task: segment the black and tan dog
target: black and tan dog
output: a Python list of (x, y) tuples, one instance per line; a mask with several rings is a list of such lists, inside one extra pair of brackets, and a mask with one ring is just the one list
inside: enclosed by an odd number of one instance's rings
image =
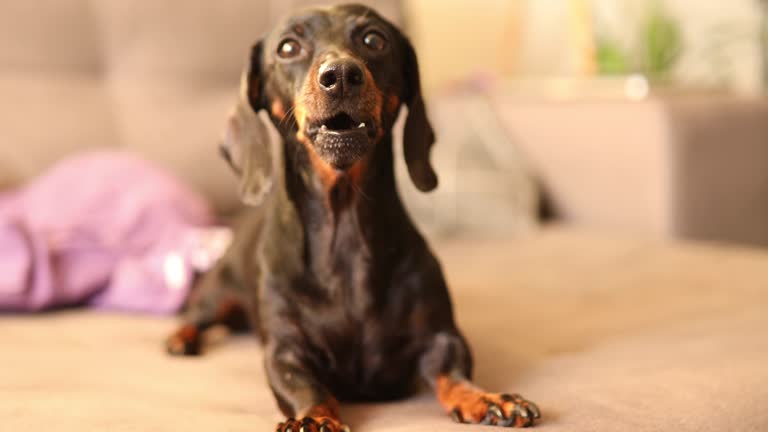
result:
[[(409, 218), (399, 198), (393, 169), (392, 126), (403, 104), (409, 109), (404, 132), (404, 154), (411, 179), (422, 192), (434, 189), (438, 181), (428, 159), (434, 137), (422, 101), (416, 55), (409, 41), (391, 24), (365, 6), (351, 5), (311, 10), (290, 17), (254, 47), (242, 82), (241, 103), (231, 118), (221, 150), (239, 175), (242, 200), (252, 205), (238, 229), (229, 252), (199, 283), (188, 307), (186, 324), (168, 340), (168, 350), (175, 354), (198, 354), (203, 330), (220, 323), (238, 331), (252, 326), (264, 345), (267, 377), (281, 411), (290, 418), (276, 428), (281, 432), (334, 432), (345, 429), (338, 412), (338, 400), (375, 401), (404, 397), (414, 391), (420, 378), (433, 388), (441, 405), (456, 421), (506, 426), (531, 426), (540, 415), (536, 406), (517, 395), (488, 393), (471, 384), (472, 361), (468, 346), (454, 323), (452, 307), (440, 265)], [(281, 145), (270, 142), (262, 118), (264, 109), (282, 137)]]

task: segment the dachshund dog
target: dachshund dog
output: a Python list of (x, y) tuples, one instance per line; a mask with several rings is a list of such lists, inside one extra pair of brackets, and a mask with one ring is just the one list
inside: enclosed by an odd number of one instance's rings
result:
[[(452, 306), (439, 262), (407, 215), (395, 185), (392, 128), (403, 104), (408, 110), (403, 136), (404, 155), (411, 180), (422, 191), (431, 191), (438, 183), (428, 158), (434, 138), (422, 98), (417, 60), (413, 47), (397, 28), (368, 8), (357, 4), (306, 10), (287, 19), (254, 46), (241, 81), (240, 102), (230, 120), (220, 150), (239, 177), (241, 199), (250, 206), (237, 227), (231, 248), (210, 272), (202, 276), (188, 302), (185, 324), (167, 340), (168, 351), (181, 356), (200, 353), (202, 332), (213, 325), (224, 325), (235, 331), (254, 330), (264, 347), (266, 375), (279, 407), (288, 419), (278, 425), (277, 432), (337, 432), (347, 429), (339, 415), (339, 401), (382, 401), (408, 396), (423, 382), (430, 386), (445, 411), (457, 422), (526, 427), (541, 416), (536, 405), (515, 394), (488, 393), (471, 383), (472, 361), (469, 347), (454, 322)], [(270, 138), (266, 123), (272, 122), (282, 142)]]

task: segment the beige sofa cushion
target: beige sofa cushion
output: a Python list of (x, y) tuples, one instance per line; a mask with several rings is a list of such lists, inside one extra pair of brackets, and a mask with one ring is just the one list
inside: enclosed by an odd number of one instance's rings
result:
[(97, 146), (114, 145), (116, 138), (110, 105), (110, 96), (100, 77), (101, 69), (98, 30), (87, 1), (62, 2), (57, 0), (44, 0), (32, 2), (19, 0), (0, 2), (0, 115), (0, 186), (18, 182), (65, 155), (81, 149)]
[[(17, 184), (37, 174), (64, 156), (93, 147), (110, 147), (126, 149), (158, 162), (201, 190), (224, 212), (238, 206), (233, 177), (218, 157), (216, 146), (227, 114), (236, 100), (240, 72), (251, 45), (281, 16), (299, 7), (333, 2), (317, 0), (104, 0), (97, 1), (82, 0), (6, 0), (0, 4), (0, 112), (0, 187)], [(365, 0), (396, 22), (400, 21), (398, 0)]]
[[(490, 389), (521, 392), (538, 403), (544, 412), (541, 431), (768, 431), (768, 339), (768, 256), (765, 252), (603, 237), (556, 230), (513, 242), (455, 242), (436, 245), (451, 285), (459, 322), (474, 349), (477, 381)], [(250, 336), (215, 345), (200, 359), (171, 358), (162, 353), (161, 342), (176, 320), (100, 314), (92, 312), (66, 312), (29, 317), (0, 316), (0, 423), (2, 430), (75, 432), (128, 431), (271, 431), (280, 418), (262, 371), (262, 352)], [(354, 430), (376, 432), (471, 431), (473, 427), (453, 424), (427, 393), (406, 401), (375, 405), (344, 405), (341, 411)]]

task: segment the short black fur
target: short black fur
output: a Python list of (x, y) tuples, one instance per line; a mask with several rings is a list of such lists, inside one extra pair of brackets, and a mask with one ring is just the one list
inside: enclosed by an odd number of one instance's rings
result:
[[(447, 376), (456, 385), (470, 385), (472, 362), (468, 346), (454, 323), (452, 306), (440, 265), (409, 217), (399, 197), (395, 182), (392, 127), (402, 104), (409, 108), (404, 140), (404, 153), (413, 182), (425, 192), (438, 184), (428, 160), (434, 136), (423, 103), (415, 53), (409, 42), (394, 26), (364, 6), (352, 5), (307, 11), (288, 20), (255, 45), (243, 81), (241, 103), (232, 117), (222, 150), (226, 158), (240, 176), (244, 200), (255, 205), (241, 216), (233, 243), (224, 258), (200, 281), (189, 303), (185, 326), (168, 340), (169, 351), (180, 355), (200, 352), (200, 332), (217, 323), (239, 330), (244, 326), (233, 324), (232, 313), (244, 314), (264, 345), (267, 376), (279, 406), (287, 417), (305, 416), (330, 431), (339, 424), (335, 400), (376, 401), (405, 397), (415, 389), (420, 378), (432, 386), (442, 400), (452, 400), (440, 380)], [(367, 119), (372, 138), (350, 166), (335, 166), (333, 156), (324, 158), (307, 126), (313, 119), (324, 119), (340, 107), (351, 115)], [(315, 77), (328, 63), (343, 61), (364, 71), (367, 81), (353, 92), (324, 92)], [(377, 31), (390, 43), (385, 52), (370, 52), (359, 44), (360, 32)], [(276, 54), (286, 37), (300, 42), (303, 52), (289, 61)], [(258, 113), (265, 110), (282, 139), (282, 143), (268, 143)], [(290, 429), (290, 420), (279, 427)]]

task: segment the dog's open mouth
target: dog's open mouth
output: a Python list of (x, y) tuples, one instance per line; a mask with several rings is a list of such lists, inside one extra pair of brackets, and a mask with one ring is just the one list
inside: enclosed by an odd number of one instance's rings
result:
[(349, 115), (343, 112), (342, 112), (327, 120), (321, 125), (320, 130), (323, 131), (328, 131), (337, 133), (347, 131), (367, 128), (365, 122), (361, 122), (357, 124), (355, 120)]
[(342, 111), (328, 118), (318, 121), (313, 122), (307, 129), (308, 134), (311, 138), (321, 134), (339, 135), (350, 134), (362, 134), (368, 136), (372, 136), (373, 125), (371, 121), (353, 116), (347, 113)]
[(346, 169), (366, 154), (372, 145), (375, 134), (375, 127), (373, 121), (354, 116), (346, 112), (339, 112), (332, 116), (312, 123), (307, 129), (307, 133), (319, 155), (336, 169)]

